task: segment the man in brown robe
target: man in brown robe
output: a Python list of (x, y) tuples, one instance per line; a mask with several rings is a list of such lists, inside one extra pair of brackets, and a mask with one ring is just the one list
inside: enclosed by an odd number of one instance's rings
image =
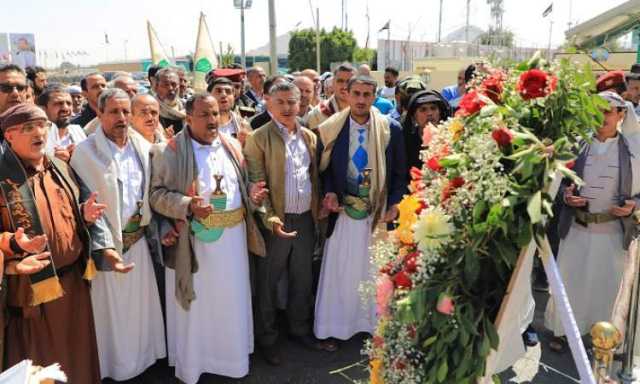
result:
[[(0, 249), (5, 255), (4, 273), (6, 278), (0, 310), (7, 318), (0, 316), (0, 330), (6, 331), (4, 347), (6, 367), (10, 367), (25, 359), (32, 359), (36, 365), (45, 366), (58, 362), (68, 377), (70, 383), (100, 383), (100, 373), (88, 280), (95, 274), (95, 266), (91, 257), (91, 251), (100, 251), (115, 266), (122, 262), (113, 249), (113, 242), (100, 217), (105, 206), (95, 203), (96, 194), (92, 194), (83, 204), (79, 203), (90, 194), (76, 179), (67, 164), (45, 154), (46, 140), (50, 123), (42, 110), (33, 105), (21, 104), (9, 109), (0, 116), (0, 127), (5, 135), (4, 150), (0, 157)], [(40, 250), (30, 243), (43, 238)]]

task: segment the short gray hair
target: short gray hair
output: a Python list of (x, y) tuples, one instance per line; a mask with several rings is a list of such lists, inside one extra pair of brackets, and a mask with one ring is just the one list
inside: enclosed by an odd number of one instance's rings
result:
[(179, 79), (179, 76), (178, 72), (175, 68), (171, 67), (165, 67), (156, 72), (155, 76), (155, 80), (159, 82), (162, 77), (165, 76), (173, 74), (177, 76)]
[(124, 91), (118, 88), (110, 88), (102, 91), (98, 99), (98, 108), (101, 113), (103, 113), (107, 102), (110, 99), (125, 99), (130, 100), (128, 94)]
[(300, 100), (300, 91), (297, 86), (292, 83), (288, 82), (279, 82), (270, 87), (268, 94), (271, 96), (275, 95), (278, 92), (292, 92), (297, 100)]

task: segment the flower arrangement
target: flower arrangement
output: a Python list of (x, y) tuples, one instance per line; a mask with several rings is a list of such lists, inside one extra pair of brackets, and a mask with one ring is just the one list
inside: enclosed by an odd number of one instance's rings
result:
[(371, 383), (474, 383), (485, 374), (485, 363), (491, 349), (497, 349), (500, 341), (494, 323), (521, 248), (527, 246), (534, 237), (544, 233), (543, 219), (551, 214), (552, 198), (545, 192), (556, 172), (580, 182), (569, 166), (580, 138), (589, 139), (592, 131), (603, 123), (600, 109), (607, 105), (595, 93), (595, 81), (589, 67), (578, 68), (567, 61), (549, 64), (536, 55), (529, 61), (501, 70), (491, 70), (476, 77), (469, 92), (464, 95), (455, 116), (437, 127), (429, 128), (423, 137), (423, 169), (411, 169), (410, 194), (399, 203), (398, 227), (388, 239), (373, 245), (373, 258), (379, 271), (376, 285), (376, 298), (379, 320), (375, 334), (366, 347), (371, 361)]

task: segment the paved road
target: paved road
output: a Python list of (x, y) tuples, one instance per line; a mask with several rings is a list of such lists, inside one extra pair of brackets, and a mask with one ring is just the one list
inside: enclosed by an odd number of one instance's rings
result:
[[(280, 342), (284, 359), (283, 366), (273, 367), (265, 363), (258, 352), (251, 357), (251, 374), (243, 379), (235, 380), (213, 375), (203, 375), (199, 384), (346, 384), (367, 378), (366, 363), (356, 365), (340, 374), (330, 372), (350, 366), (364, 360), (360, 353), (364, 337), (360, 335), (341, 345), (340, 351), (334, 354), (307, 350), (285, 338)], [(540, 346), (529, 349), (527, 355), (517, 363), (515, 368), (500, 375), (504, 383), (569, 384), (576, 383), (577, 372), (569, 352), (558, 354), (549, 350), (546, 346), (551, 335), (543, 328), (543, 315), (548, 295), (536, 293), (537, 304), (534, 325), (539, 332), (542, 342)], [(148, 370), (141, 376), (127, 382), (127, 384), (170, 384), (179, 383), (173, 376), (173, 370), (167, 367), (165, 362), (160, 362)]]

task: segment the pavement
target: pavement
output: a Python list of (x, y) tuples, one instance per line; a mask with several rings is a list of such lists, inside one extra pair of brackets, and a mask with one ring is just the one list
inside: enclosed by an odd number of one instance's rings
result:
[[(241, 379), (234, 379), (208, 374), (202, 375), (199, 384), (333, 384), (366, 383), (368, 376), (365, 356), (360, 355), (366, 336), (361, 334), (341, 344), (339, 351), (332, 353), (308, 350), (282, 336), (279, 344), (283, 358), (283, 364), (278, 367), (268, 366), (258, 351), (251, 356), (250, 375)], [(552, 334), (544, 329), (543, 322), (544, 311), (548, 297), (546, 293), (535, 292), (536, 308), (534, 327), (538, 332), (541, 342), (538, 346), (528, 349), (527, 354), (508, 371), (499, 375), (503, 383), (570, 384), (579, 383), (576, 368), (568, 348), (561, 354), (551, 351), (547, 346)], [(167, 366), (166, 361), (160, 361), (138, 377), (123, 383), (130, 384), (169, 384), (180, 383), (174, 376), (174, 370)], [(105, 379), (105, 383), (116, 383)]]

